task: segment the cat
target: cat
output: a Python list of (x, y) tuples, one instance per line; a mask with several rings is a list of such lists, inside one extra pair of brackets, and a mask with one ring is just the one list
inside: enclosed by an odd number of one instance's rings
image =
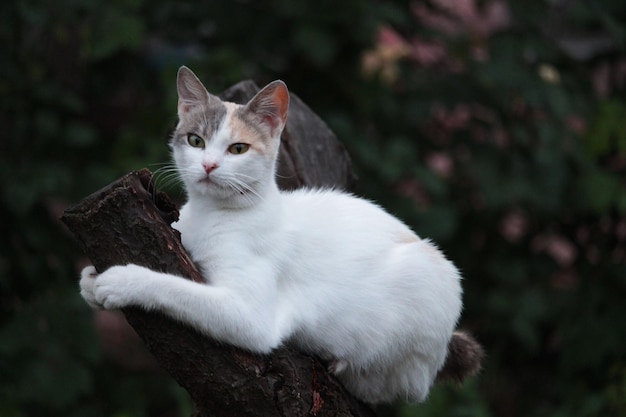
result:
[(80, 287), (83, 298), (94, 308), (114, 309), (132, 305), (160, 311), (216, 339), (262, 355), (287, 342), (330, 362), (329, 368), (351, 393), (367, 403), (391, 402), (397, 398), (420, 402), (425, 399), (436, 377), (447, 369), (460, 378), (476, 369), (480, 354), (472, 358), (471, 350), (480, 348), (469, 336), (454, 331), (462, 308), (461, 277), (456, 267), (429, 240), (418, 237), (409, 227), (374, 203), (333, 189), (301, 189), (284, 193), (277, 188), (275, 174), (280, 138), (288, 114), (289, 92), (282, 80), (270, 83), (245, 105), (224, 102), (209, 92), (190, 69), (181, 66), (177, 76), (178, 122), (169, 144), (188, 198), (174, 227), (181, 233), (182, 243), (204, 275), (206, 285), (134, 265), (115, 266), (99, 274), (90, 266), (81, 272)]

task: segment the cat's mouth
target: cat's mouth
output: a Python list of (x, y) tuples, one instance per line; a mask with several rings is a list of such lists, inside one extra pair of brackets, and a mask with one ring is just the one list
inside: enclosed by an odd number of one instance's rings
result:
[(219, 177), (214, 177), (206, 175), (196, 181), (196, 186), (204, 193), (208, 193), (214, 196), (225, 197), (229, 197), (236, 193), (243, 196), (245, 195), (256, 194), (256, 192), (250, 188), (250, 186), (243, 184), (234, 184), (226, 179), (226, 180)]
[(205, 176), (197, 180), (196, 184), (200, 187), (205, 189), (210, 188), (218, 187), (218, 184), (214, 183), (216, 182), (208, 176)]
[(217, 183), (215, 180), (215, 178), (213, 178), (208, 174), (206, 174), (202, 176), (197, 182), (203, 184), (217, 185)]
[(197, 181), (198, 183), (199, 184), (205, 187), (213, 187), (221, 189), (222, 189), (226, 188), (218, 182), (213, 179), (209, 176), (208, 175), (201, 178)]

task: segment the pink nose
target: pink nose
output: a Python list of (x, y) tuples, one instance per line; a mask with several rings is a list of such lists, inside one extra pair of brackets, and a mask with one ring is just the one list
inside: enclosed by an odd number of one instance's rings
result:
[(206, 173), (208, 174), (210, 173), (218, 167), (218, 164), (214, 162), (212, 163), (203, 162), (202, 164)]

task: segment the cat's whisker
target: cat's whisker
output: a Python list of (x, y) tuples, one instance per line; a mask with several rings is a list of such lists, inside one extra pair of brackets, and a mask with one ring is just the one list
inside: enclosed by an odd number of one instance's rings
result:
[[(256, 196), (259, 200), (263, 201), (264, 200), (263, 198), (251, 185), (236, 178), (235, 179), (242, 187), (243, 188), (251, 193)], [(253, 178), (253, 177), (246, 176), (246, 177)]]
[(240, 172), (233, 172), (232, 175), (238, 177), (242, 177), (251, 179), (256, 180), (257, 180), (257, 178)]
[(159, 188), (167, 189), (178, 185), (179, 183), (180, 185), (180, 180), (178, 177), (174, 176), (170, 176), (170, 177), (163, 178), (159, 183)]
[[(161, 167), (154, 170), (150, 179), (150, 181), (149, 186), (153, 186), (157, 189), (157, 183), (159, 179), (159, 176), (166, 170), (169, 165), (170, 164), (166, 164)], [(153, 164), (151, 165), (156, 165), (154, 164)]]
[(288, 176), (282, 175), (281, 175), (277, 172), (275, 172), (275, 176), (282, 179), (292, 179), (296, 177), (296, 175), (294, 174)]
[(156, 183), (164, 179), (168, 180), (173, 177), (175, 178), (180, 177), (180, 170), (175, 167), (176, 166), (170, 165), (166, 165), (154, 171), (153, 176), (154, 182)]
[(239, 184), (238, 184), (231, 179), (226, 181), (228, 186), (229, 187), (233, 189), (239, 194), (243, 196), (249, 203), (253, 202), (248, 194), (244, 188)]
[[(262, 201), (263, 201), (263, 197), (251, 186), (245, 182), (237, 178), (236, 175), (241, 173), (232, 173), (234, 174), (225, 179), (229, 187), (230, 187), (237, 191), (241, 195), (245, 197), (250, 204), (254, 204), (255, 200), (251, 197), (253, 196)], [(241, 176), (253, 178), (242, 173)]]
[[(162, 166), (154, 170), (153, 174), (148, 185), (148, 188), (152, 187), (156, 190), (167, 188), (173, 185), (182, 183), (182, 179), (176, 166), (169, 163), (161, 163)], [(156, 204), (157, 193), (153, 193), (153, 199)]]
[(147, 164), (148, 167), (161, 166), (172, 166), (172, 163), (170, 162), (157, 162), (153, 163)]
[(171, 165), (164, 166), (156, 170), (153, 175), (151, 182), (153, 182), (156, 188), (166, 188), (183, 184), (183, 177), (186, 172), (182, 171), (175, 166), (170, 164)]

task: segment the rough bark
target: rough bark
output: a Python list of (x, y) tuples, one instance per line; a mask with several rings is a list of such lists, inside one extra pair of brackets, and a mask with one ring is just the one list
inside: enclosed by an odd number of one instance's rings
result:
[[(137, 308), (124, 308), (126, 318), (146, 344), (159, 363), (190, 395), (195, 405), (195, 416), (336, 416), (375, 416), (370, 409), (352, 397), (326, 370), (326, 366), (317, 359), (286, 347), (274, 351), (271, 355), (259, 356), (231, 346), (223, 345), (157, 312), (147, 312)], [(150, 171), (142, 170), (128, 175), (88, 197), (64, 213), (62, 220), (74, 234), (85, 252), (100, 272), (113, 265), (132, 263), (185, 277), (200, 282), (202, 278), (182, 246), (178, 234), (169, 225), (179, 217), (177, 209), (167, 196), (154, 190)], [(346, 152), (323, 122), (296, 97), (292, 96), (289, 121), (283, 135), (280, 156), (278, 180), (283, 189), (311, 186), (331, 186), (348, 189), (354, 180)], [(252, 82), (242, 82), (223, 93), (225, 99), (237, 102), (247, 101), (258, 89)]]

